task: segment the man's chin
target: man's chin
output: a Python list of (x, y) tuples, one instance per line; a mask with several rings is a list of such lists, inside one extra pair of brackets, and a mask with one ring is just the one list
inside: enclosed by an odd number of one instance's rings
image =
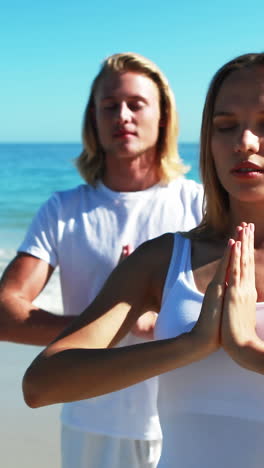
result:
[(112, 151), (108, 153), (110, 158), (125, 159), (136, 158), (142, 154), (142, 152), (137, 148), (130, 145), (119, 145), (117, 148), (113, 149), (112, 150)]

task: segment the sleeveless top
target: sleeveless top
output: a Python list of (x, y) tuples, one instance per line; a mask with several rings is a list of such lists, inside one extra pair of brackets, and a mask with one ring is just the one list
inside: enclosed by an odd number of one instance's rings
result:
[[(220, 349), (205, 359), (160, 375), (159, 412), (164, 441), (162, 455), (159, 466), (168, 468), (176, 466), (176, 462), (183, 467), (230, 467), (259, 467), (264, 465), (264, 447), (264, 376), (245, 369), (236, 364), (224, 350)], [(199, 316), (204, 295), (197, 290), (191, 267), (191, 241), (176, 233), (172, 255), (164, 288), (162, 305), (155, 329), (155, 339), (165, 339), (177, 336), (192, 329)], [(264, 340), (264, 303), (256, 303), (257, 334)], [(257, 460), (248, 457), (249, 446)], [(228, 454), (227, 459), (223, 459), (224, 453)], [(232, 434), (227, 436), (229, 430)]]

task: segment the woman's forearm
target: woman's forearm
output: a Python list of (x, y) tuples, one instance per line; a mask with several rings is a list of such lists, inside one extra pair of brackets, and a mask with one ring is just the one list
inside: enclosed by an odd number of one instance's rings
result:
[(39, 355), (26, 372), (23, 381), (23, 390), (26, 403), (32, 407), (37, 407), (52, 404), (79, 400), (89, 398), (116, 391), (157, 375), (188, 364), (204, 357), (206, 353), (206, 348), (202, 348), (191, 334), (184, 334), (176, 338), (140, 344), (121, 348), (105, 349), (58, 349), (56, 352), (52, 351), (52, 347)]

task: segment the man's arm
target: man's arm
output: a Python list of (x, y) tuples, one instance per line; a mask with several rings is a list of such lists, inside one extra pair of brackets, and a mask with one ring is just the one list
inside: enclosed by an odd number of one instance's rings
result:
[(0, 284), (0, 341), (9, 341), (26, 344), (42, 345), (46, 345), (52, 341), (62, 330), (72, 322), (73, 316), (61, 316), (45, 310), (41, 309), (33, 304), (34, 299), (38, 296), (47, 283), (53, 272), (53, 267), (42, 260), (27, 254), (19, 254), (8, 266), (3, 275)]

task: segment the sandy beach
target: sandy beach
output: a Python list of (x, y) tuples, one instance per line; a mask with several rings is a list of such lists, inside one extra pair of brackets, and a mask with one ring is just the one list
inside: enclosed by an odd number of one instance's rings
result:
[[(1, 390), (0, 411), (1, 416), (0, 433), (0, 451), (1, 457), (0, 468), (60, 468), (60, 414), (61, 406), (57, 405), (33, 410), (26, 406), (23, 399), (22, 388), (22, 378), (27, 367), (41, 350), (41, 347), (4, 342), (0, 342), (1, 366), (0, 386)], [(56, 271), (47, 286), (34, 303), (45, 309), (59, 314), (62, 310), (62, 306), (58, 271)], [(15, 254), (14, 248), (0, 248), (0, 277), (5, 266)]]
[(60, 466), (60, 426), (59, 421), (60, 405), (55, 405), (50, 407), (33, 410), (27, 407), (24, 402), (21, 387), (21, 381), (25, 370), (28, 365), (40, 350), (40, 348), (33, 346), (27, 346), (9, 343), (0, 343), (0, 348), (2, 365), (1, 374), (1, 413), (0, 436), (1, 468), (56, 468)]

